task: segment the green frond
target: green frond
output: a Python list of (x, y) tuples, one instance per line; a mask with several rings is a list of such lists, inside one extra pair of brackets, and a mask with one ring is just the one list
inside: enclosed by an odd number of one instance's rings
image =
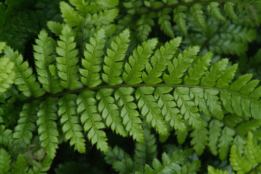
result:
[(106, 143), (107, 140), (105, 132), (100, 129), (104, 129), (105, 127), (104, 123), (102, 122), (102, 118), (100, 114), (98, 113), (97, 102), (95, 98), (95, 93), (92, 91), (84, 91), (78, 95), (77, 100), (77, 114), (81, 114), (81, 121), (83, 125), (84, 131), (87, 132), (88, 130), (87, 136), (93, 145), (97, 143), (97, 148), (101, 150), (102, 151), (107, 152), (109, 148), (107, 142)]
[(190, 7), (190, 12), (191, 12), (193, 17), (199, 26), (204, 30), (206, 30), (206, 23), (204, 18), (203, 11), (202, 12), (203, 5), (199, 3), (196, 3)]
[(97, 3), (98, 4), (106, 8), (111, 8), (115, 7), (119, 4), (119, 0), (109, 0), (111, 1), (105, 0), (98, 0)]
[(211, 14), (212, 16), (221, 21), (224, 22), (226, 21), (226, 19), (222, 14), (220, 11), (219, 4), (218, 2), (212, 2), (208, 4), (207, 9)]
[(31, 144), (31, 141), (33, 137), (33, 131), (34, 133), (37, 129), (36, 124), (36, 118), (37, 120), (36, 114), (38, 110), (38, 104), (40, 103), (35, 102), (29, 103), (28, 103), (24, 105), (23, 106), (22, 112), (20, 112), (18, 123), (14, 130), (13, 137), (15, 139), (20, 139), (23, 144), (27, 145)]
[[(76, 7), (76, 8), (80, 13), (82, 17), (85, 17), (89, 11), (90, 9), (91, 11), (90, 4), (89, 2), (85, 2), (85, 0), (69, 0), (69, 1), (72, 5)], [(77, 13), (76, 14), (77, 16)]]
[(237, 21), (238, 19), (238, 17), (235, 11), (234, 10), (235, 3), (231, 2), (226, 2), (224, 6), (224, 9), (227, 15), (233, 20)]
[(187, 35), (187, 28), (185, 18), (186, 20), (186, 14), (184, 12), (188, 9), (187, 6), (180, 5), (176, 7), (173, 11), (173, 20), (176, 22), (180, 29), (183, 33), (186, 37)]
[(181, 39), (182, 38), (178, 37), (174, 39), (173, 39), (165, 44), (165, 45), (156, 50), (154, 55), (151, 57), (150, 62), (145, 65), (146, 67), (146, 71), (143, 71), (142, 75), (142, 79), (145, 83), (150, 84), (156, 84), (161, 82), (162, 81), (160, 77), (163, 73), (165, 70), (167, 65), (170, 64), (170, 61), (173, 57), (179, 45), (180, 45)]
[(199, 51), (199, 47), (197, 46), (196, 46), (189, 48), (190, 49), (184, 51), (183, 53), (178, 55), (178, 58), (174, 58), (172, 63), (168, 64), (168, 70), (169, 74), (164, 73), (163, 78), (164, 82), (168, 84), (179, 84), (183, 81), (180, 78), (184, 75), (185, 71), (189, 68), (191, 63), (193, 62), (196, 57), (196, 56)]
[(222, 171), (222, 170), (215, 169), (211, 166), (208, 166), (208, 170), (209, 174), (230, 174), (226, 171)]
[(245, 147), (246, 148), (247, 156), (247, 157), (252, 164), (254, 164), (261, 163), (261, 149), (259, 145), (257, 143), (256, 139), (254, 138), (252, 133), (250, 132), (249, 131), (247, 138), (247, 143)]
[(142, 74), (141, 70), (145, 69), (145, 65), (147, 64), (149, 60), (148, 59), (151, 55), (153, 50), (155, 47), (157, 43), (157, 41), (156, 39), (152, 39), (145, 42), (143, 42), (142, 46), (138, 46), (133, 52), (133, 56), (132, 54), (128, 59), (128, 62), (126, 62), (124, 68), (124, 72), (122, 76), (124, 81), (128, 84), (138, 84), (142, 82), (141, 76)]
[(171, 37), (172, 38), (174, 38), (174, 30), (173, 32), (171, 21), (170, 23), (171, 18), (169, 14), (172, 10), (171, 8), (164, 8), (163, 10), (158, 12), (158, 23), (161, 27), (161, 28), (165, 34)]
[(155, 91), (155, 97), (158, 102), (157, 102), (159, 107), (161, 108), (162, 113), (165, 118), (166, 121), (169, 122), (170, 126), (179, 131), (185, 131), (186, 129), (186, 127), (183, 120), (179, 110), (177, 107), (177, 104), (175, 103), (173, 95), (169, 94), (173, 89), (174, 88), (168, 87), (157, 87)]
[(231, 149), (230, 160), (230, 162), (234, 170), (239, 171), (243, 171), (241, 172), (246, 173), (250, 171), (252, 167), (252, 164), (247, 161), (248, 160), (243, 157), (242, 157), (237, 148), (234, 144)]
[(63, 24), (56, 22), (52, 21), (48, 21), (47, 24), (48, 28), (57, 36), (60, 36), (62, 33), (63, 27), (64, 29), (65, 24)]
[(106, 72), (102, 74), (102, 77), (103, 81), (104, 81), (110, 85), (117, 85), (122, 83), (123, 81), (120, 77), (123, 71), (123, 59), (125, 58), (125, 54), (128, 48), (129, 38), (130, 34), (129, 30), (126, 29), (115, 38), (116, 39), (112, 41), (111, 45), (111, 49), (107, 49), (107, 56), (105, 56), (104, 60), (103, 71)]
[(78, 50), (74, 48), (76, 48), (76, 44), (74, 41), (74, 36), (70, 27), (66, 25), (63, 29), (62, 31), (62, 35), (59, 36), (61, 41), (57, 41), (58, 47), (56, 47), (56, 51), (58, 55), (58, 57), (56, 57), (56, 64), (58, 72), (58, 75), (60, 79), (60, 83), (62, 87), (72, 90), (80, 88), (83, 86), (79, 81), (80, 77), (79, 72), (79, 68), (77, 64), (79, 60), (78, 56), (77, 58)]
[(233, 140), (233, 136), (235, 135), (235, 131), (228, 127), (225, 127), (222, 131), (221, 135), (219, 139), (218, 145), (219, 149), (219, 158), (222, 160), (224, 160), (227, 156), (231, 145)]
[(155, 90), (153, 87), (141, 87), (137, 89), (135, 93), (135, 97), (138, 102), (137, 104), (141, 114), (152, 127), (155, 128), (158, 133), (163, 135), (167, 135), (168, 133), (167, 127), (164, 121), (164, 118), (161, 112), (160, 108), (157, 104), (156, 100), (153, 95), (153, 94)]
[(62, 15), (62, 16), (64, 19), (64, 20), (68, 26), (72, 28), (76, 27), (79, 32), (84, 22), (84, 17), (81, 16), (78, 11), (76, 11), (67, 3), (62, 1), (61, 3), (60, 1), (60, 7)]
[(126, 129), (131, 136), (133, 136), (133, 139), (137, 140), (138, 142), (142, 143), (144, 139), (142, 126), (141, 125), (141, 119), (139, 118), (140, 114), (139, 113), (136, 109), (137, 109), (137, 106), (135, 102), (134, 104), (134, 97), (131, 95), (136, 91), (132, 88), (119, 88), (115, 93), (115, 98), (118, 103), (118, 106), (121, 107), (120, 114), (123, 120), (123, 123), (126, 127)]
[(11, 161), (10, 156), (5, 150), (1, 148), (0, 151), (0, 173), (4, 174), (8, 174), (11, 167)]
[(113, 89), (101, 89), (97, 92), (96, 97), (98, 101), (98, 110), (105, 122), (106, 126), (111, 127), (112, 130), (124, 137), (128, 136), (127, 135), (127, 132), (122, 122), (122, 120), (120, 116), (118, 107), (115, 103), (115, 99), (112, 97), (113, 91), (114, 93)]
[(15, 77), (16, 75), (14, 71), (13, 72), (14, 67), (14, 63), (8, 58), (1, 58), (0, 61), (0, 92), (1, 93), (5, 92), (14, 82)]
[(13, 139), (12, 138), (12, 130), (8, 129), (5, 129), (7, 128), (3, 125), (0, 125), (0, 145), (6, 146), (7, 147)]
[(191, 134), (190, 133), (190, 137), (192, 137), (191, 144), (195, 150), (198, 155), (201, 155), (203, 152), (208, 143), (207, 144), (209, 137), (208, 139), (208, 134), (209, 134), (207, 129), (205, 128), (208, 124), (208, 122), (210, 119), (211, 118), (207, 116), (203, 116), (202, 123), (204, 127), (203, 129), (197, 129), (193, 130)]
[(137, 35), (141, 42), (143, 42), (147, 40), (149, 35), (151, 31), (151, 26), (154, 26), (155, 24), (153, 20), (153, 16), (156, 15), (152, 12), (148, 14), (143, 14), (139, 19), (136, 24), (137, 25), (136, 32), (137, 30)]
[(62, 126), (63, 133), (65, 134), (65, 140), (67, 141), (69, 140), (71, 146), (73, 145), (75, 146), (75, 150), (77, 150), (81, 153), (85, 153), (85, 143), (84, 136), (82, 132), (82, 127), (80, 124), (80, 120), (76, 112), (76, 103), (75, 101), (77, 97), (75, 94), (69, 94), (65, 95), (59, 100), (58, 105), (59, 105), (58, 114), (61, 118), (60, 119)]
[(40, 86), (39, 82), (36, 82), (36, 78), (31, 67), (29, 67), (29, 65), (28, 61), (23, 61), (23, 56), (9, 47), (7, 45), (4, 50), (5, 57), (11, 58), (10, 59), (14, 62), (14, 66), (13, 71), (15, 72), (16, 76), (14, 80), (14, 84), (17, 85), (18, 89), (27, 97), (34, 96), (34, 97), (38, 97), (42, 96), (45, 92), (44, 91)]
[(113, 162), (117, 161), (121, 161), (125, 159), (129, 158), (129, 157), (128, 153), (127, 153), (117, 146), (116, 145), (113, 149), (110, 147), (108, 152), (104, 155), (106, 155), (105, 158), (106, 162), (109, 164), (113, 164)]
[(192, 99), (189, 94), (190, 91), (189, 88), (183, 87), (177, 87), (174, 92), (174, 98), (177, 102), (177, 105), (179, 109), (180, 107), (180, 111), (186, 121), (187, 119), (189, 124), (190, 125), (194, 128), (199, 129), (201, 129), (203, 125), (202, 124), (202, 120), (199, 113), (198, 114), (198, 109)]
[(134, 159), (135, 163), (140, 163), (142, 166), (146, 164), (151, 164), (152, 160), (157, 157), (157, 150), (156, 139), (154, 135), (152, 134), (151, 133), (148, 127), (147, 127), (143, 129), (144, 138), (144, 142), (140, 143), (136, 143), (135, 146)]
[(56, 106), (58, 102), (56, 98), (48, 98), (40, 104), (40, 107), (38, 112), (37, 113), (37, 118), (38, 116), (37, 123), (38, 128), (39, 140), (40, 142), (42, 147), (46, 148), (47, 153), (50, 157), (52, 159), (54, 158), (56, 153), (56, 149), (58, 148), (58, 138), (59, 134), (57, 129), (57, 125), (55, 121), (57, 120), (57, 113), (56, 115), (57, 110), (57, 106)]
[(35, 40), (37, 45), (32, 46), (35, 52), (34, 51), (34, 56), (37, 74), (38, 74), (38, 79), (41, 84), (46, 91), (52, 93), (57, 93), (62, 91), (63, 89), (60, 85), (59, 80), (60, 79), (53, 77), (49, 71), (49, 65), (53, 64), (55, 61), (55, 41), (50, 38), (45, 30), (42, 30), (38, 36), (40, 38)]
[(103, 29), (99, 29), (94, 35), (94, 37), (91, 37), (90, 40), (90, 44), (86, 44), (86, 50), (84, 51), (84, 55), (85, 59), (82, 59), (82, 64), (85, 69), (80, 69), (81, 78), (81, 82), (85, 85), (89, 87), (94, 87), (102, 83), (101, 77), (99, 73), (101, 71), (102, 65), (102, 58), (104, 54), (105, 38), (105, 32)]
[(214, 155), (217, 155), (218, 153), (218, 149), (217, 144), (220, 137), (221, 136), (222, 128), (224, 124), (217, 120), (211, 120), (209, 124), (209, 143), (208, 145), (211, 151)]
[(22, 155), (20, 153), (17, 158), (17, 160), (15, 164), (14, 163), (14, 168), (12, 168), (11, 173), (14, 174), (22, 174), (26, 173), (29, 167), (28, 163), (26, 161)]

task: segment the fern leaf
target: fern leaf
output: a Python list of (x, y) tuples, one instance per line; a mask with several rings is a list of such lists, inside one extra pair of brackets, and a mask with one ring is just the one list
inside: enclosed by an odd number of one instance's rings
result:
[(76, 45), (74, 41), (74, 37), (72, 33), (72, 31), (70, 27), (66, 25), (63, 29), (62, 31), (62, 35), (60, 35), (60, 37), (61, 41), (57, 41), (58, 47), (56, 47), (56, 51), (59, 56), (60, 57), (56, 57), (57, 64), (56, 64), (58, 72), (58, 75), (60, 79), (60, 83), (62, 87), (72, 90), (77, 89), (82, 87), (82, 85), (79, 81), (80, 77), (78, 73), (79, 69), (77, 65), (79, 59), (80, 58), (76, 57), (79, 51), (75, 49)]
[(205, 97), (205, 93), (203, 89), (201, 88), (191, 88), (190, 91), (190, 96), (193, 98), (194, 97), (195, 106), (196, 105), (198, 106), (200, 111), (201, 111), (205, 114), (207, 115), (211, 115), (211, 114), (207, 105), (207, 103)]
[(242, 123), (235, 128), (242, 134), (244, 135), (248, 135), (246, 134), (251, 131), (252, 132), (254, 132), (258, 130), (261, 126), (261, 120), (257, 120), (253, 119), (255, 120), (246, 121), (243, 123)]
[(199, 26), (204, 30), (206, 30), (206, 24), (203, 14), (204, 14), (202, 10), (203, 6), (202, 4), (196, 3), (190, 7), (190, 12), (191, 10), (192, 15), (196, 21)]
[(206, 86), (211, 86), (209, 87), (215, 86), (216, 82), (219, 77), (223, 75), (225, 69), (228, 63), (228, 59), (223, 59), (221, 60), (213, 65), (214, 66), (211, 66), (210, 70), (206, 72), (204, 77), (201, 78), (201, 85)]
[(170, 126), (179, 131), (185, 131), (186, 129), (186, 127), (183, 120), (179, 110), (176, 106), (177, 106), (175, 102), (174, 101), (174, 97), (168, 93), (174, 88), (168, 87), (157, 87), (155, 91), (155, 97), (158, 102), (158, 105), (161, 109), (162, 113), (165, 118), (166, 121), (169, 121)]
[(98, 114), (98, 110), (97, 105), (96, 107), (97, 102), (95, 98), (95, 93), (91, 91), (84, 91), (78, 95), (77, 100), (77, 114), (81, 114), (81, 121), (83, 125), (84, 131), (87, 132), (88, 130), (87, 136), (93, 145), (97, 142), (97, 148), (106, 153), (109, 149), (105, 132), (100, 129), (104, 129), (105, 127), (104, 123), (102, 122), (102, 118), (100, 114)]
[(15, 77), (16, 75), (14, 71), (13, 72), (14, 67), (14, 63), (8, 58), (1, 58), (0, 61), (0, 66), (1, 64), (0, 71), (0, 93), (2, 93), (6, 91), (14, 82)]
[(202, 121), (198, 112), (198, 110), (194, 103), (191, 99), (189, 95), (189, 88), (187, 88), (177, 87), (175, 91), (174, 92), (174, 98), (177, 102), (177, 104), (180, 109), (181, 113), (184, 117), (185, 120), (188, 120), (189, 125), (197, 129), (201, 129), (203, 125), (202, 126)]
[(105, 158), (105, 159), (108, 164), (112, 164), (116, 161), (121, 161), (125, 159), (129, 158), (129, 157), (128, 153), (127, 153), (117, 146), (112, 149), (111, 147), (110, 147), (108, 152), (104, 155), (106, 155)]
[(78, 11), (76, 11), (67, 3), (62, 1), (61, 3), (60, 1), (60, 7), (62, 15), (62, 18), (63, 16), (65, 22), (67, 23), (69, 27), (73, 28), (76, 27), (78, 31), (80, 31), (82, 26), (84, 22), (84, 18), (80, 15)]
[(224, 9), (226, 13), (232, 20), (237, 21), (238, 19), (238, 18), (234, 10), (234, 7), (235, 3), (231, 2), (226, 2), (224, 6)]
[(56, 22), (52, 21), (48, 21), (47, 24), (48, 28), (57, 36), (60, 36), (62, 33), (63, 27), (64, 29), (65, 24), (63, 24)]
[(118, 100), (118, 106), (120, 106), (121, 107), (120, 114), (123, 120), (123, 124), (125, 125), (126, 129), (133, 138), (134, 139), (141, 143), (142, 143), (144, 139), (143, 132), (141, 124), (141, 119), (139, 118), (139, 114), (136, 109), (137, 109), (137, 107), (135, 103), (132, 101), (134, 101), (134, 97), (131, 95), (133, 94), (135, 90), (132, 88), (119, 88), (115, 93), (115, 98), (117, 102)]
[(174, 17), (173, 15), (173, 20), (176, 22), (180, 29), (186, 37), (187, 35), (187, 28), (185, 18), (186, 20), (186, 14), (184, 12), (188, 9), (187, 6), (180, 5), (176, 7), (173, 11)]
[(202, 57), (203, 58), (198, 59), (196, 63), (192, 66), (194, 67), (190, 67), (188, 71), (188, 75), (186, 75), (184, 79), (184, 83), (188, 85), (197, 85), (201, 82), (199, 81), (202, 76), (207, 70), (210, 64), (210, 62), (212, 58), (213, 54), (210, 52), (206, 54)]
[(152, 17), (153, 16), (153, 12), (152, 12), (148, 14), (143, 14), (137, 22), (136, 25), (137, 25), (137, 29), (136, 27), (138, 38), (139, 38), (141, 42), (143, 42), (147, 40), (149, 35), (151, 31), (151, 26), (154, 26), (155, 25), (153, 20)]
[(31, 143), (31, 141), (33, 137), (33, 132), (37, 130), (36, 123), (36, 114), (38, 110), (38, 106), (36, 106), (40, 103), (34, 102), (30, 103), (24, 104), (22, 112), (20, 112), (19, 120), (18, 121), (18, 125), (15, 127), (13, 135), (13, 138), (18, 139), (19, 139), (26, 145), (32, 144)]
[(152, 134), (148, 128), (149, 127), (145, 127), (143, 130), (144, 138), (144, 142), (142, 143), (136, 143), (135, 146), (134, 161), (143, 165), (147, 164), (151, 164), (152, 160), (157, 156), (157, 150), (156, 139), (154, 135)]
[(120, 76), (122, 74), (123, 68), (123, 60), (125, 57), (125, 52), (127, 51), (128, 47), (129, 38), (130, 34), (129, 30), (125, 29), (122, 33), (117, 36), (115, 40), (111, 43), (111, 49), (107, 49), (107, 55), (104, 60), (104, 64), (103, 69), (105, 73), (102, 74), (102, 77), (104, 81), (110, 85), (117, 85), (122, 83), (123, 81)]
[(168, 133), (167, 127), (163, 119), (165, 119), (164, 118), (158, 105), (157, 104), (155, 99), (152, 94), (154, 93), (154, 88), (152, 87), (141, 87), (137, 89), (135, 93), (136, 100), (138, 100), (138, 107), (140, 110), (142, 116), (144, 116), (147, 122), (148, 123), (154, 128), (155, 128), (158, 133), (163, 135), (167, 135)]
[(22, 174), (26, 173), (29, 168), (29, 165), (28, 164), (24, 158), (20, 153), (17, 158), (17, 160), (15, 164), (14, 165), (14, 169), (13, 167), (11, 171), (12, 173), (13, 174)]
[(211, 166), (208, 166), (208, 170), (209, 174), (230, 174), (226, 171), (222, 171), (222, 170), (215, 169)]
[(242, 172), (246, 173), (250, 171), (252, 167), (252, 164), (248, 162), (245, 158), (241, 156), (236, 146), (234, 144), (231, 149), (230, 160), (230, 162), (234, 170), (238, 171), (242, 171)]
[(256, 164), (261, 162), (261, 152), (260, 145), (259, 147), (255, 138), (254, 138), (252, 133), (250, 132), (249, 132), (247, 137), (247, 141), (246, 148), (247, 156), (249, 160), (252, 164)]
[(229, 84), (233, 79), (235, 75), (238, 65), (236, 64), (234, 65), (233, 65), (226, 69), (224, 73), (218, 80), (216, 84), (216, 87), (221, 88), (227, 89), (229, 86)]
[(234, 130), (230, 129), (232, 128), (226, 127), (222, 130), (222, 132), (221, 137), (220, 137), (218, 145), (219, 149), (219, 157), (222, 161), (223, 160), (227, 157), (229, 150), (231, 143), (232, 145), (233, 137), (235, 134)]
[(219, 3), (217, 2), (212, 2), (208, 4), (207, 9), (211, 14), (212, 16), (221, 21), (224, 22), (226, 21), (226, 19), (221, 13), (219, 7)]
[(36, 39), (36, 43), (38, 44), (33, 46), (34, 52), (35, 50), (34, 57), (36, 66), (36, 70), (38, 75), (38, 79), (41, 84), (42, 84), (44, 89), (48, 92), (53, 93), (57, 93), (62, 91), (63, 89), (60, 85), (58, 79), (53, 77), (50, 73), (49, 70), (49, 65), (54, 63), (55, 62), (55, 58), (54, 53), (55, 52), (53, 40), (50, 38), (45, 30), (42, 30), (38, 36), (39, 38), (40, 39)]
[(88, 14), (87, 15), (87, 16), (84, 22), (84, 25), (88, 28), (90, 28), (94, 26), (98, 26), (107, 25), (113, 22), (114, 20), (117, 16), (119, 12), (120, 11), (116, 8), (112, 9), (103, 11), (101, 11), (98, 13), (92, 14), (94, 15)]
[(29, 67), (29, 65), (28, 61), (23, 61), (23, 56), (16, 51), (15, 53), (10, 47), (5, 47), (4, 51), (5, 57), (7, 57), (11, 59), (14, 63), (15, 66), (14, 67), (13, 71), (15, 72), (16, 76), (16, 77), (14, 80), (14, 84), (16, 84), (19, 90), (27, 97), (34, 96), (34, 97), (38, 97), (42, 96), (45, 92), (44, 91), (40, 86), (39, 82), (36, 82), (36, 78), (31, 67)]
[(154, 84), (159, 83), (162, 81), (160, 77), (163, 73), (165, 71), (166, 67), (170, 62), (169, 62), (172, 58), (176, 51), (181, 41), (181, 38), (179, 37), (174, 39), (173, 39), (169, 42), (168, 42), (163, 46), (161, 46), (161, 48), (156, 50), (154, 55), (151, 58), (150, 64), (146, 64), (146, 72), (143, 72), (142, 75), (142, 79), (145, 83), (150, 84)]
[(46, 151), (47, 153), (50, 157), (52, 160), (55, 156), (56, 150), (58, 147), (58, 138), (59, 134), (57, 129), (57, 125), (55, 121), (56, 119), (57, 121), (57, 113), (56, 115), (57, 109), (56, 105), (58, 101), (56, 98), (48, 98), (48, 99), (44, 101), (40, 104), (40, 108), (37, 114), (38, 119), (37, 122), (39, 138), (42, 147), (46, 148)]
[[(87, 8), (91, 5), (89, 4), (91, 3), (85, 2), (85, 0), (69, 0), (70, 3), (76, 7), (79, 12), (80, 12), (81, 16), (85, 17), (89, 11), (91, 9)], [(77, 14), (78, 13), (74, 14), (77, 15)]]
[(109, 0), (111, 1), (104, 0), (100, 0), (96, 2), (98, 3), (98, 4), (106, 8), (111, 8), (115, 7), (119, 4), (119, 0)]
[(125, 63), (124, 70), (124, 72), (122, 76), (124, 81), (128, 84), (137, 84), (142, 82), (142, 81), (141, 77), (142, 73), (141, 71), (146, 67), (144, 66), (148, 63), (148, 59), (152, 53), (152, 52), (155, 47), (157, 43), (157, 41), (156, 39), (152, 39), (143, 43), (142, 46), (138, 46), (138, 48), (133, 51), (133, 55), (129, 57), (129, 61)]
[(214, 155), (217, 155), (218, 153), (218, 149), (217, 144), (222, 131), (221, 127), (223, 127), (223, 123), (219, 122), (221, 121), (215, 120), (211, 120), (209, 124), (209, 147), (211, 151)]
[(170, 8), (164, 8), (164, 9), (158, 12), (158, 23), (165, 34), (171, 37), (172, 38), (174, 38), (174, 32), (172, 28), (171, 22), (170, 21), (171, 17), (168, 14), (173, 10)]
[(176, 130), (175, 135), (177, 135), (177, 139), (179, 144), (183, 144), (185, 141), (188, 135), (188, 133), (185, 129), (185, 131), (181, 132), (183, 131), (177, 131)]
[(62, 126), (63, 133), (65, 134), (65, 140), (68, 141), (69, 139), (71, 147), (73, 145), (75, 146), (75, 150), (77, 150), (81, 153), (85, 153), (85, 141), (83, 137), (82, 130), (82, 128), (79, 123), (80, 123), (79, 117), (77, 116), (76, 111), (76, 105), (75, 101), (77, 96), (73, 94), (68, 94), (66, 95), (65, 95), (61, 98), (60, 99), (58, 103), (59, 105), (58, 114), (61, 118), (60, 119)]
[(105, 121), (105, 123), (106, 125), (111, 127), (112, 130), (121, 135), (124, 137), (127, 136), (127, 133), (123, 125), (121, 118), (119, 114), (118, 108), (113, 97), (110, 96), (113, 94), (113, 89), (102, 89), (100, 90), (99, 90), (96, 96), (97, 100), (99, 100), (98, 107), (99, 112), (101, 113), (102, 117)]
[(85, 59), (82, 59), (82, 64), (85, 69), (80, 69), (81, 78), (81, 82), (85, 85), (89, 87), (94, 87), (102, 83), (101, 78), (99, 72), (101, 71), (102, 63), (102, 57), (104, 54), (103, 47), (104, 49), (105, 43), (105, 32), (102, 28), (95, 33), (94, 37), (91, 37), (90, 40), (90, 44), (86, 44), (86, 49), (84, 52)]
[(11, 161), (10, 156), (5, 150), (1, 148), (0, 151), (0, 173), (4, 174), (8, 174), (9, 169), (10, 171), (11, 165)]
[(219, 94), (219, 91), (214, 89), (205, 89), (205, 94), (204, 96), (206, 100), (209, 110), (210, 111), (212, 115), (221, 120), (222, 120), (224, 116), (223, 113), (221, 105), (221, 101), (220, 103), (219, 98), (217, 95)]
[(204, 127), (204, 128), (199, 130), (195, 129), (189, 136), (193, 138), (191, 142), (191, 145), (193, 145), (193, 147), (198, 155), (201, 155), (203, 152), (207, 144), (208, 140), (208, 130), (206, 128), (208, 124), (208, 122), (210, 118), (207, 116), (203, 116), (202, 123)]
[(168, 69), (169, 75), (165, 73), (164, 72), (163, 79), (167, 84), (180, 84), (182, 81), (182, 79), (180, 79), (184, 74), (184, 72), (188, 69), (199, 51), (199, 47), (197, 46), (196, 46), (189, 48), (190, 49), (184, 51), (183, 54), (179, 54), (178, 57), (173, 59), (173, 64), (169, 64), (168, 67)]
[(11, 138), (12, 136), (12, 130), (8, 129), (5, 129), (7, 128), (3, 125), (0, 125), (0, 145), (6, 146), (6, 147), (8, 146), (10, 142), (12, 142), (13, 139)]

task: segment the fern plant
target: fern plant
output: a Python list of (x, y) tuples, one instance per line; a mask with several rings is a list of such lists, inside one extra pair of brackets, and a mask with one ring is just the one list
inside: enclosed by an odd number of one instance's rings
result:
[[(108, 0), (71, 0), (58, 2), (61, 14), (57, 11), (57, 16), (46, 24), (48, 28), (43, 28), (39, 33), (31, 49), (31, 55), (26, 60), (24, 55), (4, 42), (0, 43), (0, 173), (6, 174), (27, 173), (130, 173), (141, 174), (162, 173), (166, 174), (177, 173), (259, 173), (261, 163), (259, 146), (261, 121), (261, 88), (259, 84), (258, 76), (242, 71), (242, 63), (234, 64), (239, 56), (241, 61), (249, 55), (247, 51), (250, 43), (260, 44), (256, 38), (261, 34), (257, 31), (260, 23), (259, 0), (202, 1), (198, 0), (136, 0), (128, 1)], [(51, 9), (56, 9), (55, 2), (47, 5), (42, 1), (36, 5), (40, 8), (46, 7), (47, 13), (39, 13), (47, 19)], [(258, 61), (259, 51), (250, 61)], [(225, 53), (235, 59), (221, 58)]]

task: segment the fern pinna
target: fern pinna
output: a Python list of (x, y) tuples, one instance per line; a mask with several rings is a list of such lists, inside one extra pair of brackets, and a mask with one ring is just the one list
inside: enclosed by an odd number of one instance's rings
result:
[[(35, 68), (30, 66), (28, 60), (24, 60), (23, 55), (1, 42), (0, 49), (2, 56), (0, 60), (0, 100), (1, 104), (0, 117), (0, 173), (44, 173), (48, 171), (62, 142), (68, 142), (78, 153), (86, 153), (89, 143), (105, 154), (105, 161), (120, 173), (195, 173), (200, 171), (201, 164), (198, 158), (205, 151), (209, 151), (221, 160), (227, 160), (231, 148), (230, 161), (232, 168), (240, 173), (249, 173), (260, 170), (260, 148), (256, 142), (260, 140), (261, 114), (261, 88), (258, 80), (252, 80), (252, 74), (245, 74), (235, 78), (238, 64), (231, 64), (227, 58), (221, 59), (213, 63), (214, 53), (223, 53), (240, 54), (246, 51), (248, 43), (256, 37), (256, 30), (247, 27), (259, 24), (257, 19), (245, 19), (248, 26), (244, 26), (238, 21), (233, 24), (245, 11), (254, 13), (253, 5), (247, 1), (215, 2), (183, 0), (180, 5), (177, 1), (133, 1), (121, 3), (117, 0), (105, 1), (96, 1), (70, 0), (70, 3), (60, 1), (60, 7), (64, 23), (49, 21), (47, 25), (49, 30), (41, 30), (33, 46), (33, 52)], [(223, 5), (226, 15), (232, 20), (217, 27), (219, 32), (224, 32), (221, 38), (207, 37), (196, 42), (202, 46), (189, 46), (193, 39), (193, 32), (188, 32), (185, 21), (186, 15), (191, 15), (199, 28), (194, 29), (201, 33), (194, 38), (200, 37), (203, 32), (209, 36), (208, 29), (211, 24), (219, 24), (228, 20), (220, 11), (219, 5)], [(135, 143), (133, 157), (119, 147), (110, 145), (107, 134), (108, 129), (122, 137), (131, 137)], [(159, 161), (155, 134), (159, 136), (159, 141), (164, 142), (174, 133), (180, 145), (188, 141), (192, 148), (180, 148), (183, 146), (166, 145)], [(165, 34), (172, 38), (164, 43), (155, 38), (147, 39), (154, 21), (155, 15), (159, 17), (158, 23)], [(227, 27), (240, 36), (231, 39), (226, 33)], [(137, 21), (135, 30), (129, 25), (133, 22), (135, 14), (142, 14)], [(173, 20), (180, 28), (172, 28), (169, 13), (174, 12)], [(205, 3), (210, 15), (206, 22), (203, 11)], [(122, 15), (117, 7), (119, 3), (128, 10)], [(209, 173), (221, 173), (223, 172), (208, 166)], [(185, 38), (175, 36), (173, 31), (184, 33)], [(134, 43), (136, 29), (139, 42)], [(58, 174), (65, 170), (66, 167), (57, 170)], [(71, 163), (66, 166), (78, 166), (77, 163)], [(240, 16), (235, 10), (234, 6), (238, 7)], [(216, 40), (215, 48), (211, 46)], [(209, 41), (210, 47), (205, 46)], [(52, 38), (50, 32), (54, 34)], [(212, 52), (208, 50), (214, 48)], [(118, 23), (113, 22), (117, 19)]]

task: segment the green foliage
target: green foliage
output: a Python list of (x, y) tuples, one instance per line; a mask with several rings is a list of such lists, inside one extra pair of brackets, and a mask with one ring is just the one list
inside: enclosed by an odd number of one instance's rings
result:
[[(260, 47), (259, 32), (261, 0), (253, 0), (205, 1), (201, 0), (134, 0), (130, 1), (106, 0), (32, 1), (31, 5), (25, 0), (23, 6), (20, 1), (8, 0), (0, 4), (0, 41), (0, 62), (0, 174), (26, 173), (30, 174), (43, 173), (133, 173), (137, 174), (202, 173), (260, 173), (261, 151), (259, 145), (261, 134), (261, 88), (259, 84)], [(257, 53), (247, 53), (249, 47)], [(36, 38), (34, 42), (29, 42), (31, 38)], [(234, 63), (239, 57), (239, 65)], [(222, 58), (224, 54), (231, 58)], [(249, 65), (243, 64), (250, 61)]]

